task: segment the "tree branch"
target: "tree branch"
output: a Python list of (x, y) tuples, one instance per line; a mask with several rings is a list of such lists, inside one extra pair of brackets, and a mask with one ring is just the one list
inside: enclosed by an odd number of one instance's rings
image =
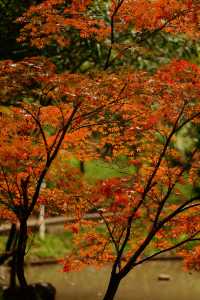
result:
[[(177, 244), (167, 248), (159, 251), (149, 256), (144, 258), (144, 259), (139, 260), (138, 262), (134, 263), (134, 266), (141, 264), (146, 261), (148, 261), (157, 256), (161, 254), (175, 249), (189, 242), (198, 241), (200, 241), (200, 238), (196, 238), (190, 237), (189, 238), (182, 241), (178, 243)], [(199, 232), (198, 230), (198, 233), (195, 233), (195, 237)]]
[(25, 108), (23, 108), (33, 119), (37, 125), (40, 131), (45, 147), (46, 150), (47, 160), (48, 161), (50, 157), (50, 152), (48, 146), (48, 144), (46, 138), (45, 133), (42, 127), (42, 125), (39, 119), (40, 118), (35, 117), (34, 114), (27, 109)]
[(113, 45), (115, 41), (115, 37), (114, 34), (115, 28), (114, 28), (115, 26), (114, 19), (117, 13), (122, 5), (124, 1), (125, 0), (120, 0), (116, 6), (111, 17), (111, 25), (110, 40), (111, 44), (109, 48), (107, 58), (104, 66), (104, 70), (105, 70), (109, 67), (110, 63), (109, 64), (110, 60), (110, 59), (112, 51)]
[(63, 128), (57, 143), (52, 153), (49, 158), (46, 162), (46, 164), (43, 169), (39, 177), (34, 194), (33, 193), (32, 201), (28, 210), (27, 218), (30, 215), (33, 210), (38, 198), (40, 191), (41, 186), (44, 179), (53, 161), (57, 155), (59, 150), (67, 131), (69, 128), (73, 120), (74, 116), (79, 108), (81, 104), (81, 102), (78, 102), (72, 111), (70, 116), (67, 121), (64, 127)]
[[(152, 31), (146, 30), (140, 32), (136, 32), (136, 34), (135, 38), (137, 43), (140, 44), (143, 42), (144, 42), (155, 35), (159, 32), (163, 30), (168, 25), (177, 18), (191, 11), (191, 10), (187, 9), (189, 10), (184, 10), (178, 13), (171, 17), (171, 19), (167, 20), (163, 25), (157, 28)], [(118, 57), (121, 57), (125, 52), (131, 48), (133, 47), (131, 46), (127, 46), (127, 47), (118, 53), (110, 62), (108, 60), (108, 63), (106, 67), (106, 69), (110, 67)]]

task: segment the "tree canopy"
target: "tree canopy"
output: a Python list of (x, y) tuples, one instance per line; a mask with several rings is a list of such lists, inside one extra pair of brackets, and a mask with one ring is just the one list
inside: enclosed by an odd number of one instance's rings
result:
[[(63, 262), (65, 271), (77, 269), (89, 264), (100, 265), (109, 262), (113, 265), (109, 284), (104, 300), (113, 299), (121, 280), (137, 265), (142, 263), (161, 253), (181, 247), (181, 254), (186, 257), (188, 266), (198, 266), (198, 262), (194, 258), (199, 252), (199, 218), (200, 194), (199, 185), (200, 155), (199, 151), (200, 93), (200, 69), (198, 65), (199, 14), (200, 6), (198, 1), (186, 0), (180, 1), (174, 0), (164, 1), (128, 0), (96, 1), (86, 0), (80, 1), (46, 0), (37, 5), (32, 5), (17, 21), (22, 27), (18, 42), (27, 47), (37, 49), (39, 55), (18, 60), (7, 59), (0, 62), (0, 102), (8, 108), (1, 106), (0, 189), (0, 213), (3, 218), (19, 223), (19, 233), (14, 255), (18, 280), (22, 288), (27, 285), (23, 267), (28, 235), (27, 220), (41, 203), (45, 203), (49, 210), (74, 216), (74, 223), (69, 226), (74, 236), (74, 247), (72, 253)], [(89, 184), (79, 170), (69, 164), (69, 159), (72, 155), (83, 161), (101, 158), (111, 163), (123, 156), (127, 158), (127, 164), (134, 167), (134, 173)], [(179, 134), (185, 128), (192, 128), (193, 138), (190, 146), (183, 152), (178, 145)], [(85, 220), (85, 214), (92, 210), (99, 216), (97, 220)], [(184, 246), (188, 243), (194, 245), (191, 251)]]

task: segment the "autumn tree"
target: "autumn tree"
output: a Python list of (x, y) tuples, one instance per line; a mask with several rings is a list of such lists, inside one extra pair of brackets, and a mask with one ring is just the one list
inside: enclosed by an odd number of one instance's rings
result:
[[(143, 109), (139, 110), (138, 105), (131, 126), (133, 133), (129, 136), (135, 136), (135, 140), (128, 140), (128, 147), (132, 146), (135, 151), (131, 161), (137, 168), (134, 176), (128, 176), (121, 179), (111, 179), (100, 183), (96, 190), (95, 196), (87, 196), (88, 207), (93, 207), (102, 219), (105, 225), (105, 232), (99, 232), (93, 229), (103, 225), (98, 222), (91, 222), (87, 223), (83, 220), (76, 224), (77, 228), (86, 226), (87, 230), (76, 234), (74, 239), (77, 246), (74, 254), (65, 260), (65, 271), (78, 267), (73, 263), (77, 259), (81, 260), (78, 266), (91, 264), (101, 264), (114, 261), (109, 285), (104, 299), (113, 299), (120, 281), (136, 266), (164, 252), (175, 249), (189, 242), (195, 242), (199, 240), (199, 153), (199, 143), (197, 139), (185, 157), (176, 147), (176, 143), (179, 131), (189, 123), (198, 124), (200, 115), (198, 95), (198, 79), (199, 68), (187, 62), (174, 62), (158, 71), (154, 76), (146, 77), (136, 94), (132, 96), (132, 103), (135, 107), (139, 103), (146, 108), (151, 115), (142, 118)], [(119, 144), (114, 143), (114, 153), (120, 152)], [(190, 192), (184, 193), (183, 186), (190, 186)], [(107, 212), (112, 212), (114, 216), (106, 216)]]
[[(1, 99), (6, 101), (15, 100), (15, 106), (11, 106), (8, 110), (1, 112), (1, 137), (2, 145), (0, 153), (1, 157), (1, 213), (4, 218), (10, 219), (12, 223), (19, 223), (19, 231), (16, 246), (14, 250), (16, 274), (22, 287), (27, 285), (24, 275), (24, 259), (28, 236), (27, 227), (27, 220), (39, 203), (47, 203), (49, 207), (61, 208), (67, 205), (67, 212), (72, 214), (72, 207), (80, 207), (72, 203), (77, 197), (77, 188), (79, 194), (82, 190), (84, 202), (87, 185), (82, 182), (78, 184), (79, 178), (75, 172), (72, 178), (72, 168), (68, 167), (61, 177), (61, 166), (59, 179), (52, 179), (55, 171), (48, 172), (50, 168), (55, 163), (60, 150), (64, 151), (65, 157), (73, 152), (80, 160), (99, 156), (101, 147), (99, 141), (101, 134), (106, 129), (111, 135), (116, 126), (121, 127), (121, 118), (115, 118), (109, 120), (108, 115), (114, 114), (119, 107), (124, 104), (124, 96), (122, 97), (127, 85), (119, 76), (119, 81), (111, 75), (102, 73), (94, 78), (85, 75), (65, 73), (57, 74), (54, 65), (45, 58), (29, 58), (19, 62), (5, 61), (1, 62), (1, 78), (2, 90)], [(55, 183), (41, 191), (44, 180)], [(41, 99), (51, 99), (49, 106), (40, 105)], [(99, 132), (100, 135), (96, 141), (93, 136)], [(117, 88), (110, 91), (110, 83)], [(71, 181), (67, 182), (65, 177), (70, 175)], [(118, 90), (119, 83), (123, 86)], [(127, 122), (126, 127), (130, 128)], [(72, 185), (73, 180), (76, 184)]]
[[(106, 63), (107, 57), (111, 55), (111, 61), (110, 68), (131, 65), (141, 69), (145, 68), (149, 70), (154, 70), (157, 66), (167, 62), (174, 57), (187, 59), (193, 57), (198, 60), (198, 41), (185, 35), (179, 35), (173, 36), (169, 30), (163, 30), (165, 26), (164, 22), (176, 12), (180, 13), (179, 9), (184, 9), (187, 5), (186, 1), (184, 6), (177, 7), (170, 2), (168, 6), (167, 12), (164, 12), (165, 3), (155, 3), (155, 8), (147, 7), (145, 1), (139, 5), (135, 2), (125, 2), (121, 5), (119, 0), (119, 9), (116, 1), (105, 1), (97, 0), (93, 1), (73, 2), (73, 5), (65, 1), (44, 1), (38, 6), (34, 6), (22, 17), (18, 19), (18, 22), (25, 25), (21, 32), (20, 42), (25, 45), (29, 42), (32, 47), (39, 49), (44, 54), (51, 57), (61, 70), (66, 69), (73, 71), (71, 72), (94, 70), (98, 68), (102, 68)], [(157, 17), (157, 24), (153, 25), (149, 28), (148, 20), (142, 17), (144, 11), (155, 11), (154, 24)], [(134, 21), (137, 17), (137, 26), (134, 26)], [(108, 48), (112, 42), (112, 51)], [(140, 27), (138, 19), (143, 23)], [(161, 10), (163, 5), (163, 12), (158, 15)], [(135, 11), (132, 15), (131, 11)], [(163, 22), (162, 26), (159, 25)]]
[[(32, 6), (18, 21), (24, 25), (19, 42), (28, 42), (39, 49), (57, 44), (64, 48), (72, 49), (73, 56), (79, 53), (80, 39), (77, 39), (76, 47), (72, 47), (74, 34), (79, 36), (86, 43), (92, 42), (98, 53), (86, 74), (75, 73), (78, 68), (58, 72), (55, 65), (48, 59), (44, 57), (27, 58), (22, 61), (1, 61), (1, 102), (8, 101), (16, 106), (1, 115), (1, 136), (2, 146), (0, 150), (1, 162), (1, 213), (7, 218), (18, 220), (20, 228), (15, 257), (16, 261), (16, 271), (21, 287), (27, 286), (23, 268), (28, 235), (27, 228), (27, 221), (33, 211), (41, 201), (75, 216), (75, 222), (70, 228), (74, 234), (74, 252), (65, 259), (64, 266), (65, 272), (89, 264), (112, 263), (112, 270), (108, 287), (104, 300), (113, 300), (122, 279), (136, 266), (161, 253), (181, 247), (190, 242), (196, 243), (199, 239), (199, 139), (195, 139), (186, 153), (181, 152), (177, 146), (177, 141), (180, 131), (189, 124), (198, 133), (200, 112), (199, 95), (200, 90), (199, 67), (191, 62), (175, 59), (162, 67), (162, 58), (153, 70), (160, 68), (151, 74), (145, 71), (139, 71), (131, 65), (131, 50), (140, 53), (135, 57), (145, 57), (149, 50), (146, 46), (149, 40), (162, 34), (173, 39), (183, 38), (189, 41), (198, 39), (199, 2), (190, 0), (178, 1), (174, 0), (162, 1), (115, 0), (106, 2), (88, 0), (67, 2), (63, 0), (47, 0), (36, 6)], [(64, 162), (62, 156), (73, 152), (80, 160), (101, 157), (105, 145), (109, 145), (112, 155), (103, 155), (106, 160), (115, 160), (121, 155), (125, 155), (135, 168), (135, 174), (100, 182), (93, 187), (84, 182), (79, 174)], [(86, 221), (83, 216), (92, 208), (102, 221)], [(53, 182), (55, 177), (56, 185), (49, 184), (45, 190), (41, 190), (43, 181)], [(69, 174), (73, 174), (76, 184), (72, 185), (69, 179)], [(95, 66), (93, 62), (97, 60), (101, 52), (101, 62)], [(184, 186), (190, 187), (190, 192), (184, 193)], [(191, 265), (195, 262), (191, 259), (187, 263)], [(98, 230), (102, 225), (105, 230)]]

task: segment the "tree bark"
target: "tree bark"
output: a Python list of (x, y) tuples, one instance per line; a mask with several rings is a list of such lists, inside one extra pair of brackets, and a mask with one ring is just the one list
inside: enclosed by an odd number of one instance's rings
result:
[(83, 173), (84, 175), (85, 171), (85, 164), (83, 160), (80, 160), (80, 169), (81, 173)]
[(18, 241), (16, 253), (16, 271), (20, 286), (20, 287), (24, 288), (27, 287), (27, 283), (24, 272), (24, 260), (26, 252), (27, 238), (28, 238), (27, 231), (27, 221), (26, 219), (22, 219), (21, 221), (20, 219), (20, 225)]
[(0, 265), (4, 264), (4, 263), (11, 258), (14, 254), (15, 247), (16, 243), (16, 225), (14, 224), (12, 224), (9, 233), (8, 238), (6, 243), (5, 252), (1, 254), (0, 255)]
[(111, 274), (111, 275), (108, 287), (105, 295), (103, 299), (104, 300), (113, 300), (115, 296), (120, 283), (121, 279), (118, 275), (119, 274)]
[(16, 256), (15, 253), (12, 257), (10, 263), (9, 261), (10, 269), (10, 273), (9, 288), (11, 288), (12, 289), (16, 287)]
[(14, 247), (17, 233), (16, 224), (12, 223), (9, 233), (9, 234), (6, 244), (6, 252), (9, 251), (14, 250)]
[(17, 243), (17, 237), (18, 239), (17, 233), (17, 229), (16, 224), (13, 223), (11, 226), (9, 233), (9, 234), (6, 245), (6, 251), (13, 251), (13, 254), (9, 261), (10, 270), (10, 274), (9, 287), (11, 288), (15, 288), (16, 286), (16, 255), (15, 250)]

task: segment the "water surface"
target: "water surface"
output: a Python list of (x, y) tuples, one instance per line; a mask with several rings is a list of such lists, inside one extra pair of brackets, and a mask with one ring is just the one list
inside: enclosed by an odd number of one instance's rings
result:
[[(152, 261), (136, 267), (133, 271), (130, 272), (126, 278), (122, 281), (117, 295), (115, 300), (157, 300), (200, 300), (200, 273), (193, 272), (192, 274), (184, 272), (180, 261)], [(109, 276), (110, 268), (108, 267), (98, 270), (92, 268), (88, 268), (81, 272), (64, 273), (60, 272), (61, 267), (58, 265), (48, 265), (50, 266), (34, 267), (27, 267), (27, 273), (29, 281), (34, 282), (43, 281), (50, 282), (57, 288), (57, 296), (56, 300), (101, 300), (105, 291)], [(170, 276), (170, 281), (159, 281), (158, 278), (160, 274), (165, 274)]]

